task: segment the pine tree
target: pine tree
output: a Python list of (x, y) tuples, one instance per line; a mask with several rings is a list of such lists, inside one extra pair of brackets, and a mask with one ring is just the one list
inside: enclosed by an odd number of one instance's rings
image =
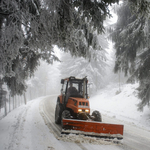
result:
[[(132, 82), (136, 79), (135, 78), (139, 80), (140, 84), (139, 89), (139, 97), (141, 101), (138, 106), (139, 110), (142, 110), (144, 106), (149, 105), (150, 97), (149, 92), (150, 94), (150, 87), (149, 89), (150, 84), (149, 80), (150, 75), (149, 71), (150, 67), (149, 46), (149, 16), (147, 16), (147, 13), (149, 9), (150, 4), (148, 2), (144, 1), (124, 1), (121, 7), (118, 11), (118, 21), (116, 25), (116, 27), (113, 33), (112, 34), (112, 39), (115, 43), (116, 53), (116, 61), (114, 71), (116, 72), (120, 70), (125, 72), (125, 75), (131, 75), (127, 82)], [(136, 3), (136, 8), (135, 6)], [(142, 8), (144, 7), (145, 9)]]
[[(83, 57), (72, 57), (70, 53), (64, 53), (61, 59), (61, 63), (60, 67), (62, 79), (70, 76), (74, 76), (78, 78), (84, 78), (86, 75), (89, 81), (90, 87), (92, 87), (91, 90), (92, 93), (96, 91), (102, 87), (105, 83), (104, 79), (105, 73), (105, 69), (107, 65), (106, 51), (103, 49), (93, 50), (91, 47), (90, 52), (90, 58), (86, 59)], [(100, 43), (106, 48), (108, 44), (106, 38), (105, 40), (104, 35), (99, 37), (99, 43)]]
[(33, 77), (27, 79), (26, 83), (28, 87), (26, 91), (26, 94), (28, 99), (32, 99), (36, 98), (40, 96), (50, 95), (57, 94), (55, 93), (59, 94), (60, 90), (60, 86), (62, 86), (58, 83), (60, 83), (60, 70), (58, 68), (58, 64), (59, 66), (60, 62), (54, 62), (54, 64), (48, 64), (44, 61), (40, 61), (40, 65), (36, 71), (35, 72)]
[(90, 41), (96, 41), (96, 38), (93, 33), (101, 34), (104, 30), (103, 22), (108, 15), (109, 17), (110, 13), (108, 7), (110, 4), (120, 1), (118, 0), (112, 0), (114, 1), (106, 0), (97, 1), (85, 0), (77, 0), (73, 1), (69, 0), (23, 0), (20, 1), (16, 0), (1, 0), (0, 3), (0, 63), (1, 74), (3, 74), (4, 80), (10, 88), (12, 95), (18, 94), (22, 94), (26, 88), (25, 81), (28, 76), (32, 76), (37, 67), (39, 63), (39, 59), (43, 59), (50, 63), (58, 59), (55, 55), (53, 48), (53, 45), (58, 45), (64, 51), (70, 51), (72, 55), (85, 57), (89, 57), (89, 50), (91, 45), (95, 50), (97, 42), (93, 43)]

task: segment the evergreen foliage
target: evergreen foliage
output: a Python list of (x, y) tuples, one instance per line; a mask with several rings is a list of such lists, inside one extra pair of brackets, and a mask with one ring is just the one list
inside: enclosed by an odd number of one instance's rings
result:
[(118, 0), (112, 0), (114, 1), (106, 0), (41, 0), (1, 0), (0, 3), (0, 62), (0, 69), (5, 81), (9, 87), (12, 92), (12, 95), (18, 94), (22, 94), (22, 91), (25, 90), (25, 84), (24, 80), (29, 76), (33, 74), (41, 58), (45, 60), (49, 63), (53, 63), (53, 60), (59, 60), (55, 55), (53, 48), (53, 45), (58, 45), (64, 51), (70, 51), (72, 55), (86, 57), (88, 57), (90, 46), (97, 50), (97, 43), (96, 36), (93, 35), (93, 32), (102, 33), (104, 30), (103, 22), (106, 17), (110, 15), (108, 7), (110, 4), (120, 1)]
[[(150, 3), (146, 1), (124, 1), (122, 5), (118, 11), (118, 21), (115, 28), (113, 33), (112, 34), (112, 39), (115, 43), (116, 53), (116, 61), (114, 69), (115, 72), (118, 72), (120, 70), (125, 72), (125, 75), (131, 75), (127, 82), (134, 82), (135, 78), (139, 80), (140, 84), (139, 88), (139, 97), (141, 101), (138, 106), (139, 110), (143, 110), (143, 106), (149, 105), (150, 97), (150, 87), (149, 89), (150, 83), (150, 71), (149, 73), (150, 68), (150, 64), (149, 33), (149, 17), (146, 12), (150, 11), (149, 10)], [(136, 3), (136, 8), (135, 6)]]
[(57, 84), (60, 83), (60, 69), (58, 69), (58, 64), (59, 66), (60, 62), (55, 62), (52, 64), (51, 65), (46, 63), (45, 61), (40, 61), (40, 65), (35, 72), (33, 77), (27, 79), (26, 83), (28, 87), (27, 86), (26, 95), (27, 99), (34, 99), (38, 97), (44, 96), (48, 94), (48, 95), (59, 94), (58, 92), (60, 91), (59, 89), (61, 88), (61, 84)]
[(64, 53), (61, 59), (61, 63), (60, 67), (62, 78), (65, 78), (69, 76), (74, 76), (78, 78), (84, 78), (86, 75), (89, 81), (90, 87), (92, 87), (90, 91), (92, 92), (92, 93), (97, 91), (99, 89), (104, 86), (105, 83), (104, 78), (106, 70), (105, 70), (107, 65), (108, 66), (107, 62), (106, 53), (107, 53), (103, 48), (105, 48), (106, 49), (108, 45), (107, 41), (104, 37), (104, 35), (100, 35), (102, 36), (99, 36), (99, 41), (101, 41), (101, 45), (103, 45), (103, 47), (99, 50), (93, 50), (91, 46), (90, 49), (90, 58), (86, 59), (83, 57), (72, 57), (70, 53)]

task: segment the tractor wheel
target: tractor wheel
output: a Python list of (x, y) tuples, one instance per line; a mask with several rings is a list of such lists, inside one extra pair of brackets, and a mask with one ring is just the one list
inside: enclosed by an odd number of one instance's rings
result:
[(58, 100), (56, 105), (55, 112), (55, 122), (56, 124), (60, 124), (61, 122), (61, 116), (63, 109), (63, 108), (59, 101)]
[(70, 111), (66, 110), (65, 109), (62, 113), (62, 120), (63, 118), (66, 119), (70, 119), (71, 118), (71, 114)]
[(102, 118), (100, 112), (98, 111), (93, 111), (92, 116), (94, 116), (94, 121), (102, 122)]
[(65, 109), (62, 113), (61, 119), (61, 123), (63, 126), (62, 120), (65, 119), (71, 119), (71, 115), (70, 111), (66, 110)]

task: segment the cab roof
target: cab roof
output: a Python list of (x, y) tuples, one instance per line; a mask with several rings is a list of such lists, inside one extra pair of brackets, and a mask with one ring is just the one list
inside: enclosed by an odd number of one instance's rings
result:
[(79, 82), (83, 82), (84, 80), (88, 81), (86, 77), (82, 78), (83, 79), (79, 78), (75, 78), (74, 76), (70, 76), (70, 77), (63, 79), (61, 79), (61, 82), (63, 85), (64, 81), (71, 81), (75, 82), (75, 81)]

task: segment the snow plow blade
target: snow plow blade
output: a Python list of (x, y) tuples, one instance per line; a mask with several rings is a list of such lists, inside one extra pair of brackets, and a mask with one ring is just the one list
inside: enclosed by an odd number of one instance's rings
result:
[(63, 119), (62, 124), (62, 134), (68, 134), (72, 133), (77, 134), (81, 134), (89, 136), (105, 138), (112, 138), (123, 139), (123, 130), (124, 126), (122, 125), (114, 124), (100, 123), (102, 122), (88, 121), (79, 120), (69, 119)]

